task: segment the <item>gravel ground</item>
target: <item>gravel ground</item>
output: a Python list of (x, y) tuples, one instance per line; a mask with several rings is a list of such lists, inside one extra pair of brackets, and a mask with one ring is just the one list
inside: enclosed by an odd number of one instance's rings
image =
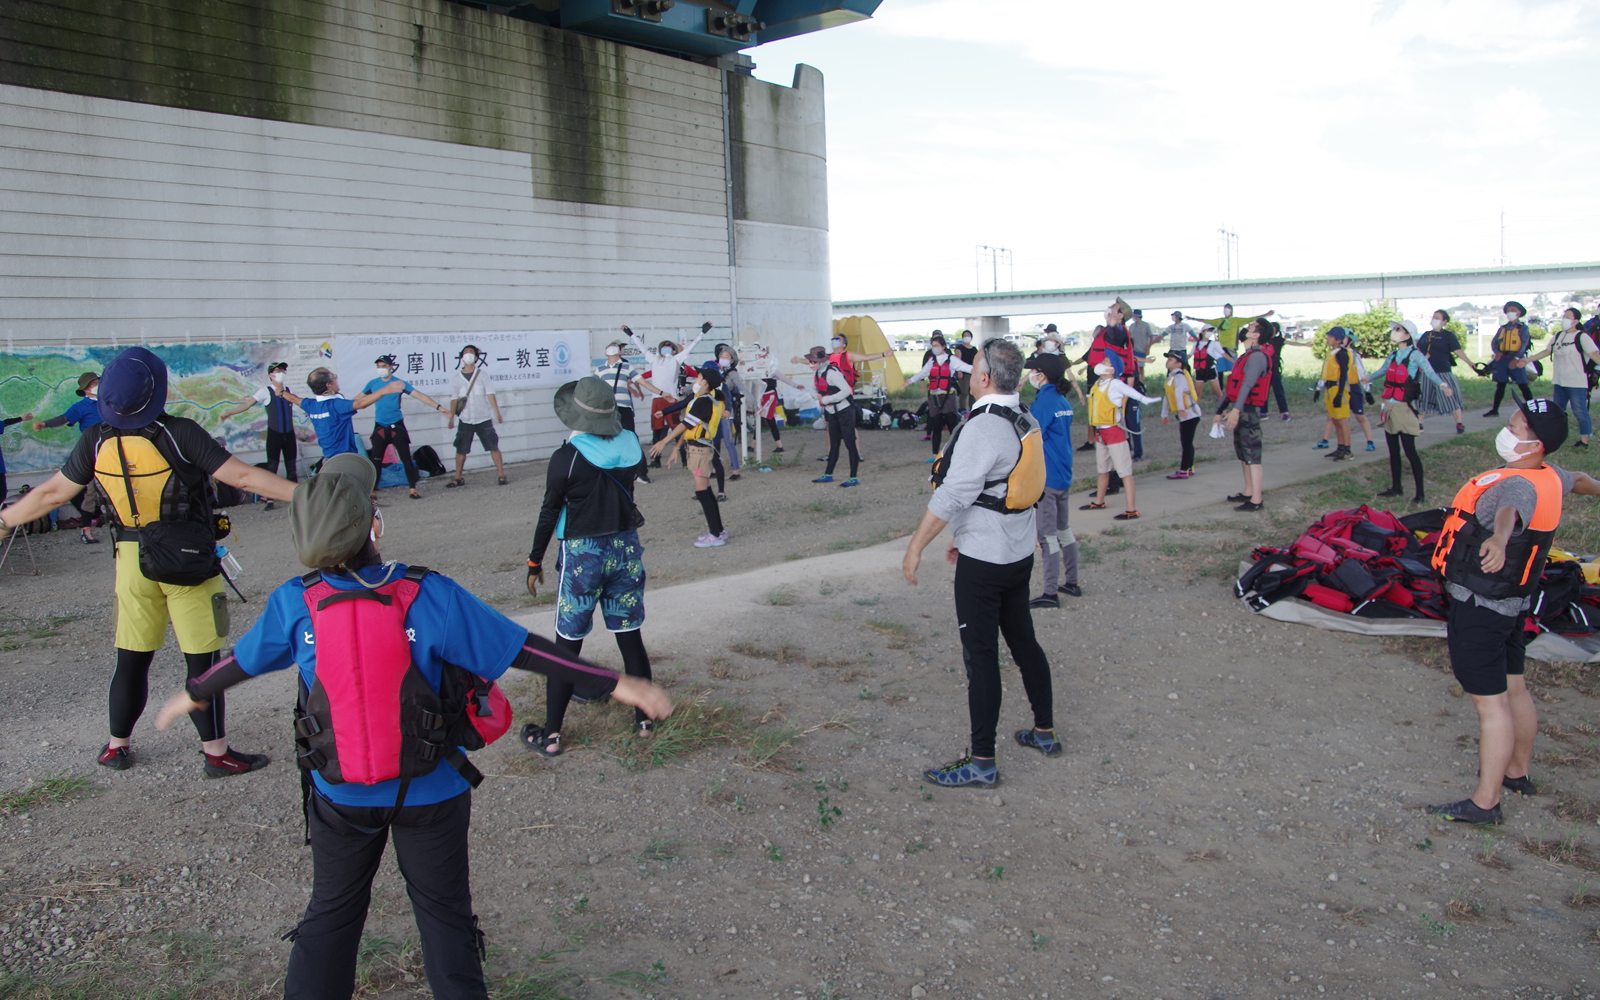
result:
[[(1465, 795), (1476, 766), (1472, 707), (1443, 675), (1365, 639), (1280, 625), (1246, 615), (1225, 590), (1226, 568), (1257, 540), (1198, 495), (1192, 515), (1085, 534), (1084, 597), (1034, 617), (1052, 664), (1065, 756), (1049, 760), (1002, 739), (998, 790), (928, 790), (919, 771), (962, 754), (967, 726), (947, 564), (930, 558), (917, 590), (898, 577), (899, 556), (927, 496), (919, 432), (864, 432), (864, 488), (812, 486), (817, 433), (788, 434), (789, 465), (729, 483), (730, 546), (706, 552), (687, 545), (704, 528), (681, 468), (642, 489), (652, 596), (646, 634), (658, 672), (686, 713), (713, 706), (782, 747), (769, 758), (744, 737), (649, 766), (614, 705), (573, 709), (565, 757), (535, 760), (509, 742), (475, 755), (489, 777), (474, 799), (474, 888), (496, 975), (561, 973), (569, 997), (1045, 997), (1590, 995), (1596, 919), (1579, 907), (1599, 865), (1582, 845), (1593, 814), (1560, 810), (1553, 796), (1507, 802), (1507, 826), (1488, 834), (1429, 823), (1420, 806)], [(0, 817), (0, 967), (14, 973), (84, 972), (243, 997), (279, 975), (310, 878), (289, 734), (290, 677), (251, 682), (230, 697), (230, 736), (242, 749), (272, 753), (274, 765), (246, 778), (203, 781), (191, 730), (136, 731), (137, 766), (120, 774), (98, 769), (112, 621), (109, 553), (64, 535), (36, 541), (41, 577), (0, 575), (0, 697), (14, 707), (0, 737), (0, 788), (16, 792), (49, 775), (87, 775), (93, 787), (55, 803), (11, 801)], [(390, 490), (388, 554), (440, 568), (513, 615), (547, 616), (522, 590), (522, 564), (541, 492), (542, 465), (513, 468), (511, 487), (479, 474), (464, 491), (427, 488), (420, 504)], [(1596, 703), (1574, 689), (1540, 686), (1541, 712), (1562, 738), (1541, 738), (1537, 777), (1584, 800), (1599, 798), (1590, 746)], [(408, 997), (420, 971), (403, 883), (390, 859), (377, 880), (364, 971), (367, 993)], [(281, 510), (237, 512), (247, 604), (234, 604), (236, 636), (251, 624), (267, 586), (297, 574)], [(542, 686), (517, 677), (506, 684), (520, 719), (542, 715)], [(1028, 723), (1020, 682), (1008, 668), (1001, 736)], [(177, 686), (182, 660), (171, 648), (157, 657), (154, 698)], [(1302, 420), (1273, 426), (1285, 445), (1303, 446), (1317, 429)], [(1152, 465), (1171, 460), (1176, 434), (1150, 434)], [(609, 641), (586, 651), (615, 665)]]

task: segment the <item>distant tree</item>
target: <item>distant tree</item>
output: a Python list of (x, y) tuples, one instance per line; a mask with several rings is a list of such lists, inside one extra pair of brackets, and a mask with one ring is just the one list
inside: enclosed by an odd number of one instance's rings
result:
[(1313, 347), (1314, 356), (1320, 360), (1327, 356), (1326, 332), (1334, 326), (1342, 326), (1353, 334), (1357, 351), (1365, 358), (1380, 358), (1386, 355), (1392, 347), (1389, 335), (1392, 324), (1402, 319), (1401, 315), (1389, 300), (1374, 300), (1367, 303), (1366, 311), (1341, 315), (1318, 326)]

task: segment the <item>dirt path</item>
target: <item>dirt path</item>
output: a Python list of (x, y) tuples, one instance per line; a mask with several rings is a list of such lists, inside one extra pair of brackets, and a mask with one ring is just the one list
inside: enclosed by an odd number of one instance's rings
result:
[[(614, 706), (574, 709), (564, 758), (538, 761), (509, 744), (476, 755), (489, 777), (475, 799), (474, 886), (497, 974), (558, 974), (568, 997), (1035, 997), (1516, 995), (1535, 987), (1570, 996), (1592, 992), (1595, 918), (1566, 904), (1598, 867), (1551, 796), (1507, 803), (1508, 824), (1490, 835), (1429, 825), (1419, 806), (1464, 795), (1476, 765), (1472, 709), (1443, 675), (1367, 640), (1255, 620), (1230, 599), (1220, 572), (1270, 528), (1213, 502), (1237, 486), (1228, 458), (1184, 484), (1151, 477), (1143, 521), (1115, 527), (1082, 519), (1085, 597), (1034, 618), (1052, 663), (1065, 756), (1050, 761), (1002, 740), (998, 791), (926, 790), (918, 772), (962, 753), (967, 726), (947, 564), (930, 558), (916, 590), (898, 576), (903, 540), (926, 501), (920, 434), (864, 434), (866, 488), (812, 486), (814, 434), (789, 435), (791, 467), (730, 483), (728, 548), (692, 550), (700, 519), (682, 470), (665, 475), (643, 497), (652, 581), (646, 637), (661, 678), (680, 700), (681, 732), (708, 744), (649, 766)], [(249, 778), (202, 782), (191, 733), (138, 731), (139, 765), (124, 774), (99, 773), (88, 756), (102, 739), (111, 610), (107, 554), (52, 536), (38, 544), (42, 578), (0, 577), (7, 668), (0, 676), (11, 724), (0, 730), (0, 788), (52, 773), (88, 774), (94, 791), (61, 803), (14, 808), (0, 821), (0, 966), (11, 973), (98, 968), (112, 981), (158, 975), (181, 996), (242, 996), (280, 971), (310, 874), (288, 732), (291, 680), (281, 675), (244, 686), (229, 704), (233, 740), (278, 762)], [(513, 483), (389, 501), (390, 553), (442, 569), (538, 628), (548, 616), (522, 593), (522, 566), (543, 470), (517, 468)], [(1542, 738), (1537, 775), (1586, 802), (1600, 797), (1592, 767), (1596, 703), (1574, 690), (1543, 687), (1540, 708), (1562, 739)], [(420, 969), (402, 884), (390, 861), (379, 880), (363, 969), (370, 991), (401, 996)], [(238, 515), (249, 594), (296, 573), (280, 510)], [(1269, 485), (1328, 470), (1295, 420), (1269, 458)], [(542, 687), (521, 677), (507, 683), (520, 719), (541, 715)], [(1002, 735), (1028, 722), (1020, 685), (1008, 669)], [(158, 656), (156, 696), (177, 685), (179, 657)], [(616, 650), (600, 635), (585, 652), (615, 665)], [(235, 605), (237, 635), (260, 606)], [(1518, 845), (1569, 837), (1535, 857)]]

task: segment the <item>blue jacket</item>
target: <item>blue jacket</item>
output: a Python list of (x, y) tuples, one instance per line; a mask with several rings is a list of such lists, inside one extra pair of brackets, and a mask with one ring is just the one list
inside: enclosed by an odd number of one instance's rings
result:
[(1069, 400), (1061, 394), (1055, 386), (1048, 383), (1038, 391), (1029, 413), (1040, 425), (1047, 472), (1046, 488), (1061, 490), (1070, 488), (1073, 472), (1073, 447), (1070, 433), (1074, 411)]
[(301, 399), (300, 407), (308, 416), (316, 433), (324, 458), (346, 453), (360, 453), (361, 449), (353, 424), (355, 410), (352, 402), (342, 397), (322, 399), (308, 397)]

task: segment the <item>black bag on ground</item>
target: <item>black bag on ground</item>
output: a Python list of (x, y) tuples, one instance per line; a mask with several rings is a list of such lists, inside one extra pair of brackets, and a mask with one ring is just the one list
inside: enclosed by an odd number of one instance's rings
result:
[(1393, 619), (1414, 619), (1426, 617), (1420, 613), (1384, 599), (1373, 599), (1361, 603), (1352, 611), (1353, 615), (1366, 618)]
[(1324, 575), (1324, 582), (1349, 595), (1358, 602), (1371, 598), (1386, 585), (1377, 581), (1366, 566), (1356, 559), (1346, 558), (1331, 572)]
[(430, 477), (444, 476), (448, 471), (432, 445), (425, 445), (414, 450), (412, 454), (413, 461), (417, 468), (428, 473)]

